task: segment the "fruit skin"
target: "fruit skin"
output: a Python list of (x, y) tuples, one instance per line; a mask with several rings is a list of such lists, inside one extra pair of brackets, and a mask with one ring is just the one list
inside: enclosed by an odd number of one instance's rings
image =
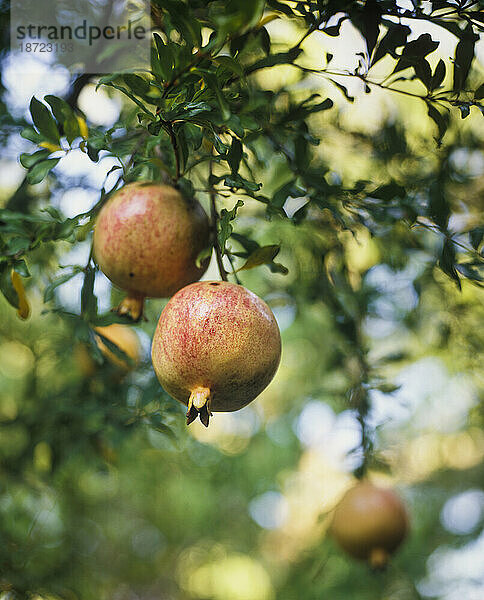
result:
[(101, 209), (94, 228), (93, 247), (94, 257), (100, 268), (113, 283), (128, 292), (128, 299), (120, 308), (120, 314), (129, 314), (136, 320), (141, 316), (143, 297), (168, 297), (186, 285), (198, 280), (208, 267), (209, 258), (198, 268), (195, 264), (199, 253), (210, 245), (210, 230), (208, 217), (198, 201), (185, 199), (180, 192), (171, 186), (152, 183), (135, 182), (125, 186), (114, 194)]
[(335, 509), (330, 533), (340, 546), (350, 555), (357, 559), (368, 560), (373, 567), (378, 568), (385, 566), (390, 554), (394, 552), (407, 535), (409, 527), (407, 513), (401, 500), (392, 490), (380, 488), (366, 481), (361, 481), (348, 491)]
[(226, 282), (215, 282), (205, 281), (188, 285), (172, 297), (162, 312), (154, 335), (152, 347), (152, 361), (157, 376), (164, 389), (173, 397), (188, 406), (187, 423), (193, 421), (198, 414), (207, 427), (211, 411), (235, 411), (245, 406), (258, 396), (271, 381), (278, 368), (281, 352), (281, 341), (279, 329), (271, 310), (258, 296), (241, 286)]

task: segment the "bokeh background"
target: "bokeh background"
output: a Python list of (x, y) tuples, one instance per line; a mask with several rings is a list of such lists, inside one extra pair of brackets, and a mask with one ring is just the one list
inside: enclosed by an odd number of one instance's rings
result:
[[(164, 301), (149, 300), (145, 322), (135, 327), (143, 347), (142, 365), (123, 377), (108, 361), (98, 366), (73, 338), (73, 326), (54, 312), (44, 313), (43, 291), (62, 265), (85, 265), (91, 242), (46, 244), (33, 253), (29, 265), (32, 275), (26, 287), (33, 314), (23, 323), (4, 299), (0, 300), (0, 582), (1, 599), (14, 598), (9, 586), (38, 598), (144, 600), (388, 599), (483, 600), (484, 588), (483, 291), (465, 280), (461, 290), (434, 265), (440, 241), (433, 231), (397, 223), (380, 226), (374, 237), (363, 224), (354, 235), (310, 213), (303, 222), (265, 218), (262, 205), (245, 197), (234, 231), (249, 234), (260, 244), (282, 244), (278, 258), (289, 274), (273, 273), (265, 266), (239, 273), (243, 284), (264, 298), (273, 309), (283, 336), (283, 359), (275, 380), (252, 405), (234, 414), (216, 414), (207, 430), (197, 422), (186, 429), (182, 407), (162, 392), (150, 364), (150, 340)], [(462, 230), (479, 222), (484, 191), (483, 119), (477, 114), (451, 124), (442, 148), (436, 151), (434, 125), (414, 99), (378, 90), (366, 95), (359, 82), (345, 82), (356, 102), (350, 103), (322, 78), (284, 65), (262, 70), (254, 78), (262, 89), (286, 88), (289, 96), (303, 99), (311, 91), (333, 99), (335, 108), (311, 117), (311, 127), (323, 142), (314, 150), (329, 179), (352, 187), (359, 179), (377, 181), (389, 172), (396, 181), (412, 181), (423, 190), (436, 179), (453, 205), (452, 227)], [(104, 154), (97, 164), (80, 151), (72, 151), (54, 169), (52, 178), (36, 185), (26, 186), (18, 156), (33, 146), (19, 135), (19, 125), (29, 123), (28, 105), (32, 96), (67, 95), (71, 81), (68, 71), (53, 61), (10, 54), (5, 32), (2, 39), (0, 205), (7, 208), (13, 197), (31, 207), (56, 206), (66, 218), (91, 209), (117, 159)], [(362, 460), (360, 416), (348, 396), (361, 375), (358, 351), (339, 324), (340, 307), (330, 299), (331, 267), (343, 259), (348, 267), (341, 297), (357, 322), (369, 365), (381, 379), (380, 389), (371, 389), (366, 425), (373, 441), (368, 475), (378, 484), (398, 489), (411, 516), (411, 535), (386, 571), (377, 573), (343, 555), (327, 534), (333, 508), (349, 487)], [(326, 52), (332, 52), (334, 68), (353, 65), (364, 41), (348, 22), (336, 39), (316, 33), (303, 42), (305, 65), (317, 70)], [(119, 93), (87, 83), (77, 101), (89, 124), (109, 129), (133, 110)], [(284, 159), (267, 144), (250, 166), (268, 194), (291, 178)], [(278, 19), (267, 24), (274, 47), (287, 50), (302, 33), (290, 20)], [(55, 291), (55, 303), (74, 314), (80, 311), (81, 274)], [(122, 297), (99, 272), (94, 285), (101, 312), (108, 310)], [(430, 33), (442, 42), (431, 63), (453, 55), (456, 39), (439, 29)], [(283, 209), (290, 218), (308, 201), (299, 197), (287, 199)], [(483, 78), (484, 44), (478, 43), (474, 70)], [(33, 61), (31, 76), (23, 76), (19, 61)], [(204, 278), (219, 278), (214, 260)], [(194, 187), (203, 187), (202, 173), (193, 172)], [(237, 196), (219, 202), (231, 209)], [(412, 22), (412, 37), (423, 32)], [(198, 194), (208, 211), (208, 197)]]

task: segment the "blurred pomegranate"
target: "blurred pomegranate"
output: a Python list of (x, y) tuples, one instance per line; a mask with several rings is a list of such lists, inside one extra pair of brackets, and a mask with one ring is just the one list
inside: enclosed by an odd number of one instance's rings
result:
[(408, 517), (403, 503), (393, 491), (377, 487), (366, 481), (361, 481), (346, 493), (335, 510), (331, 527), (332, 536), (346, 553), (356, 558), (369, 561), (372, 567), (381, 568), (385, 566), (390, 556), (402, 542), (408, 533)]

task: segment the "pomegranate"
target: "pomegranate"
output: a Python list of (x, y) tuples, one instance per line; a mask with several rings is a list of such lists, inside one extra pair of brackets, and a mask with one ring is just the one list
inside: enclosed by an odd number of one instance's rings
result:
[[(141, 345), (137, 334), (132, 328), (126, 325), (114, 323), (110, 325), (102, 327), (96, 327), (95, 331), (100, 334), (113, 343), (131, 359), (135, 365), (141, 360)], [(132, 366), (128, 361), (124, 360), (112, 352), (103, 341), (101, 337), (96, 336), (97, 345), (104, 356), (114, 365), (125, 371), (131, 370)]]
[(102, 208), (98, 216), (94, 232), (93, 245), (94, 256), (101, 270), (116, 285), (129, 293), (118, 309), (121, 314), (128, 314), (136, 321), (142, 316), (144, 297), (168, 297), (186, 285), (199, 279), (208, 266), (209, 257), (198, 267), (196, 263), (197, 255), (210, 244), (210, 233), (208, 217), (198, 201), (185, 199), (177, 189), (166, 185), (136, 182), (127, 185), (113, 195)]
[(372, 567), (381, 568), (385, 566), (390, 556), (402, 542), (408, 533), (408, 517), (403, 503), (393, 491), (377, 487), (366, 481), (361, 481), (346, 493), (336, 508), (334, 512), (331, 530), (332, 535), (339, 545), (350, 555), (356, 558), (369, 561)]
[(188, 285), (172, 297), (162, 312), (154, 335), (152, 347), (152, 359), (155, 372), (164, 389), (173, 397), (188, 406), (187, 425), (199, 415), (203, 425), (208, 426), (212, 412), (236, 411), (254, 400), (267, 386), (274, 376), (280, 361), (281, 341), (278, 326), (270, 309), (258, 296), (241, 286), (225, 282), (205, 281)]

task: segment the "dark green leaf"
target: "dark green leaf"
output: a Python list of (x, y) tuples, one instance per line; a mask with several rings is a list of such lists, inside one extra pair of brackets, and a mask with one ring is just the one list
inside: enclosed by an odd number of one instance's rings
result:
[(391, 22), (387, 22), (388, 30), (379, 43), (375, 51), (372, 61), (373, 66), (386, 55), (388, 54), (395, 58), (396, 57), (395, 52), (396, 48), (404, 46), (411, 31), (409, 27), (397, 24)]
[(461, 273), (465, 277), (471, 280), (480, 282), (484, 282), (484, 262), (479, 264), (467, 263), (456, 264), (457, 271)]
[(475, 250), (478, 250), (481, 243), (484, 237), (484, 226), (480, 226), (475, 228), (470, 231), (469, 232), (470, 241), (472, 246)]
[(50, 151), (46, 149), (41, 150), (37, 151), (32, 154), (24, 153), (20, 154), (19, 158), (20, 162), (26, 169), (30, 169), (32, 167), (41, 160), (45, 160), (50, 155)]
[(456, 253), (454, 243), (449, 238), (445, 238), (439, 260), (439, 265), (443, 272), (445, 272), (450, 278), (454, 280), (458, 288), (461, 289), (461, 284), (460, 279), (458, 273), (456, 269)]
[(123, 75), (123, 79), (132, 92), (135, 94), (143, 96), (149, 91), (150, 87), (149, 82), (145, 79), (137, 75), (130, 73)]
[(273, 262), (280, 250), (280, 245), (269, 245), (265, 246), (259, 247), (253, 251), (247, 259), (243, 266), (238, 269), (238, 271), (251, 269), (261, 265), (267, 264), (275, 267), (275, 272), (287, 274), (288, 270), (282, 265)]
[(49, 159), (38, 162), (30, 169), (27, 175), (27, 179), (30, 184), (36, 184), (42, 181), (52, 168), (56, 166), (60, 159), (58, 157), (53, 159)]
[(454, 68), (453, 89), (457, 92), (465, 88), (466, 83), (474, 56), (474, 51), (475, 43), (479, 38), (474, 34), (472, 24), (468, 22), (463, 34), (456, 47), (454, 62)]
[(79, 268), (71, 272), (61, 276), (57, 278), (53, 281), (45, 288), (44, 293), (44, 302), (46, 303), (50, 301), (54, 298), (54, 293), (57, 287), (62, 285), (71, 279), (78, 274), (82, 270)]
[(287, 52), (270, 55), (258, 61), (247, 68), (246, 72), (251, 73), (259, 69), (271, 67), (276, 65), (285, 64), (292, 64), (302, 51), (300, 48), (293, 48)]
[(209, 246), (200, 251), (196, 258), (196, 264), (197, 268), (201, 268), (207, 259), (211, 257), (213, 248), (212, 246)]
[(432, 91), (438, 89), (442, 83), (445, 77), (446, 71), (446, 66), (443, 60), (441, 58), (436, 67), (431, 79), (430, 90)]
[(95, 269), (90, 266), (85, 269), (84, 281), (81, 292), (81, 314), (89, 319), (95, 317), (97, 313), (97, 299), (93, 292), (94, 288), (95, 274)]
[(438, 135), (436, 139), (439, 144), (446, 132), (449, 125), (449, 116), (447, 112), (440, 112), (430, 101), (427, 105), (429, 117), (435, 122), (438, 128)]
[(52, 115), (45, 105), (34, 97), (32, 97), (30, 104), (30, 111), (34, 125), (42, 136), (49, 141), (59, 145), (60, 142), (60, 137), (58, 128)]
[(32, 127), (30, 126), (26, 126), (21, 132), (21, 136), (24, 138), (37, 144), (41, 143), (43, 141), (43, 137)]
[(169, 80), (172, 74), (173, 66), (174, 68), (173, 54), (169, 45), (165, 45), (160, 35), (154, 32), (154, 36), (156, 47), (158, 54), (158, 62), (159, 70), (161, 75), (164, 80)]
[(243, 154), (243, 147), (241, 142), (237, 138), (233, 138), (231, 146), (229, 151), (227, 155), (227, 161), (231, 169), (232, 173), (237, 173), (239, 168), (240, 162), (242, 158)]
[(222, 67), (229, 70), (239, 76), (243, 76), (243, 67), (236, 60), (229, 56), (221, 55), (223, 56), (218, 56), (213, 60)]
[(244, 201), (238, 200), (235, 206), (229, 211), (225, 209), (222, 209), (218, 223), (218, 232), (217, 237), (219, 246), (222, 250), (222, 253), (225, 253), (225, 245), (227, 240), (230, 236), (233, 230), (233, 228), (230, 222), (236, 218), (237, 213), (238, 209), (244, 205)]
[(476, 100), (479, 100), (484, 99), (484, 83), (479, 86), (479, 88), (475, 91), (474, 95), (474, 99)]

